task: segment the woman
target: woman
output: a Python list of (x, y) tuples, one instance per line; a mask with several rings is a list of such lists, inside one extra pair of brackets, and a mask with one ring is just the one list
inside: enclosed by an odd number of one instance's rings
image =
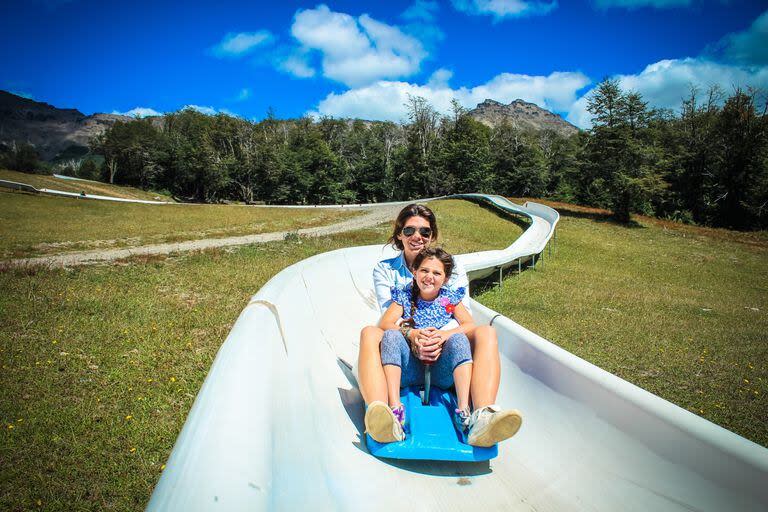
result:
[[(500, 364), (496, 331), (490, 326), (477, 326), (468, 336), (472, 345), (472, 356), (474, 363), (470, 386), (470, 394), (474, 408), (470, 422), (468, 443), (477, 446), (490, 446), (513, 435), (520, 426), (521, 418), (517, 411), (504, 411), (494, 404), (498, 390), (500, 378)], [(401, 288), (414, 279), (410, 269), (418, 253), (438, 238), (438, 227), (434, 213), (425, 205), (411, 204), (402, 209), (396, 220), (392, 235), (387, 241), (402, 252), (397, 257), (378, 262), (373, 272), (377, 300), (382, 311), (386, 310), (391, 303), (391, 287)], [(360, 390), (367, 406), (375, 402), (387, 402), (387, 384), (381, 360), (380, 344), (385, 331), (379, 326), (369, 326), (362, 329), (359, 348), (358, 371)], [(410, 340), (419, 359), (426, 361), (434, 361), (439, 357), (444, 340), (442, 336), (422, 332), (422, 336)], [(470, 311), (468, 278), (462, 265), (457, 262), (447, 285), (452, 288), (465, 287), (468, 291), (461, 303)], [(388, 439), (397, 428), (396, 419), (392, 414), (391, 424), (376, 421), (377, 431), (368, 433), (374, 438)], [(442, 329), (454, 329), (457, 324), (450, 323)]]

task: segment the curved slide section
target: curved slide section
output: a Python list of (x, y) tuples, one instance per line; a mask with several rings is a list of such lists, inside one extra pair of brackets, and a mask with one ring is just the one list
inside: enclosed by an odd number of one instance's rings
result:
[[(221, 348), (190, 413), (147, 509), (169, 511), (220, 510), (395, 510), (404, 506), (416, 510), (677, 510), (768, 510), (768, 450), (759, 446), (632, 385), (572, 355), (474, 301), (473, 311), (478, 324), (492, 321), (499, 334), (502, 359), (502, 381), (498, 402), (504, 407), (521, 409), (525, 418), (520, 434), (499, 446), (499, 456), (489, 463), (395, 462), (376, 459), (366, 452), (363, 436), (363, 403), (353, 376), (344, 361), (355, 362), (360, 328), (379, 320), (370, 271), (377, 260), (395, 253), (381, 245), (343, 249), (311, 257), (280, 272), (252, 298)], [(530, 202), (521, 207), (497, 196), (467, 197), (532, 219), (529, 229), (506, 249), (458, 256), (471, 274), (482, 275), (543, 251), (560, 216), (553, 209)]]

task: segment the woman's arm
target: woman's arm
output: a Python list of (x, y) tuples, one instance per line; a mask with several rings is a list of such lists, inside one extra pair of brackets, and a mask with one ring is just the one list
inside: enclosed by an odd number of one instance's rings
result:
[(392, 286), (397, 286), (392, 271), (385, 263), (385, 261), (381, 261), (374, 267), (373, 274), (374, 290), (380, 311), (385, 311), (392, 303), (390, 290)]

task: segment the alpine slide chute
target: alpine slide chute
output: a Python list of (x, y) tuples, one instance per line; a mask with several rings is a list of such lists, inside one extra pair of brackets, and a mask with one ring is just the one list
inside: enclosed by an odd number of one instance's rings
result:
[[(376, 245), (341, 249), (312, 257), (282, 270), (254, 295), (225, 340), (197, 397), (146, 510), (152, 511), (353, 510), (410, 510), (653, 511), (680, 510), (713, 511), (768, 511), (768, 450), (591, 365), (473, 300), (472, 307), (476, 323), (492, 323), (499, 334), (503, 378), (497, 402), (503, 407), (520, 409), (525, 419), (518, 435), (500, 444), (498, 457), (485, 463), (463, 463), (380, 460), (367, 453), (363, 436), (363, 402), (350, 364), (356, 361), (360, 328), (377, 322), (379, 313), (373, 292), (372, 269), (376, 261), (394, 254), (391, 249)], [(459, 196), (528, 219), (529, 227), (507, 249), (458, 255), (471, 278), (486, 277), (507, 267), (535, 264), (554, 240), (559, 213), (533, 201), (520, 206), (498, 196), (466, 195)]]

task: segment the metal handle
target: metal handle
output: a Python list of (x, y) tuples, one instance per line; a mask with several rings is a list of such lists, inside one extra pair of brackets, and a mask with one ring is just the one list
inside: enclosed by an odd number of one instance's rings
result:
[(422, 402), (423, 405), (429, 405), (429, 399), (431, 383), (431, 364), (424, 364), (424, 394)]

